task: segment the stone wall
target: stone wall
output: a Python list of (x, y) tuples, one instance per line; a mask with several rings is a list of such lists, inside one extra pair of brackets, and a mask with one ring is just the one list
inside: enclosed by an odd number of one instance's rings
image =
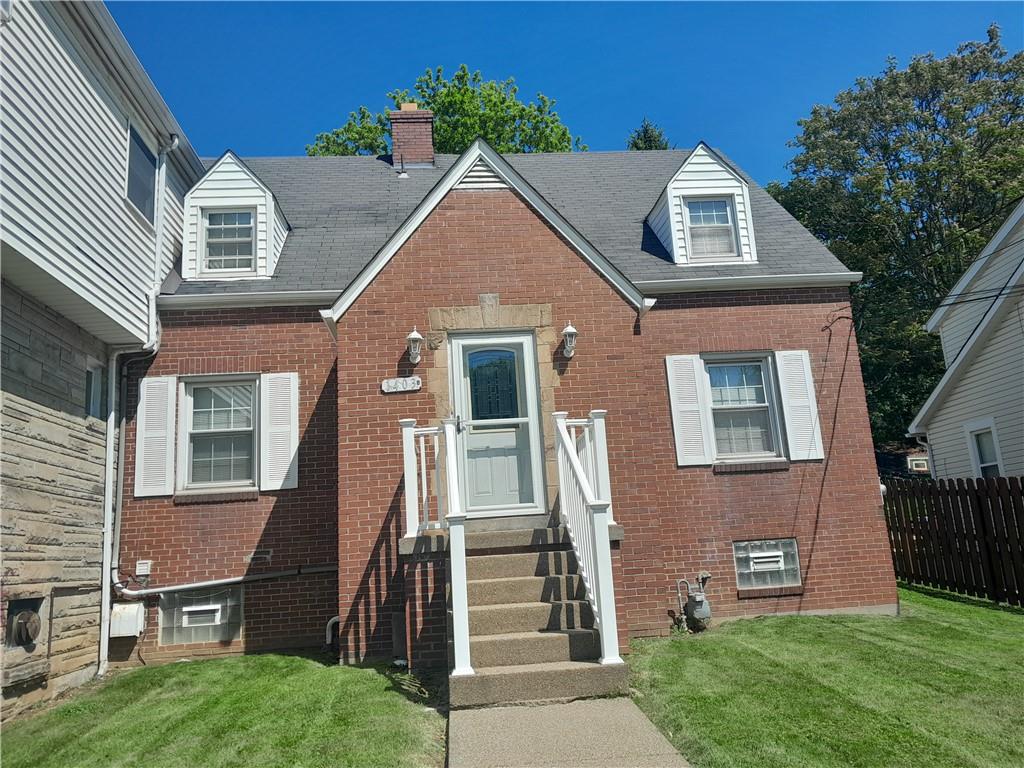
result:
[(0, 424), (2, 439), (2, 597), (0, 601), (5, 638), (9, 600), (40, 598), (42, 626), (34, 646), (3, 648), (3, 716), (8, 717), (32, 703), (48, 698), (93, 676), (97, 667), (99, 634), (105, 422), (85, 414), (86, 367), (90, 356), (102, 362), (107, 357), (103, 344), (51, 308), (41, 304), (5, 281), (2, 285), (2, 401)]

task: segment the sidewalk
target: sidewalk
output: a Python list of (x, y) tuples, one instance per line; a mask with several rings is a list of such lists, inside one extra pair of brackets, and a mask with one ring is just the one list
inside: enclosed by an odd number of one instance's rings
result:
[(690, 768), (688, 764), (629, 698), (583, 700), (561, 704), (503, 707), (452, 711), (449, 716), (449, 768)]

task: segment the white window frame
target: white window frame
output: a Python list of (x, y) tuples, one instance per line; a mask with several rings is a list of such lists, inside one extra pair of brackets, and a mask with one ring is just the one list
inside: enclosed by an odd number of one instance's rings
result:
[[(230, 490), (249, 490), (258, 489), (260, 481), (260, 376), (256, 374), (240, 374), (238, 375), (207, 377), (189, 377), (179, 380), (179, 388), (178, 397), (181, 408), (181, 412), (177, 457), (177, 491), (204, 492)], [(205, 387), (231, 384), (249, 384), (253, 391), (253, 410), (251, 431), (253, 436), (252, 459), (252, 478), (245, 482), (195, 483), (189, 480), (191, 469), (191, 441), (193, 422), (193, 410), (192, 393), (195, 387)], [(245, 430), (224, 430), (233, 433)]]
[[(799, 544), (797, 537), (793, 536), (758, 539), (745, 539), (731, 542), (732, 556), (737, 589), (742, 590), (779, 589), (790, 589), (803, 586), (802, 575), (802, 568), (800, 563)], [(740, 585), (740, 574), (738, 566), (736, 546), (740, 545), (767, 542), (768, 541), (784, 542), (792, 541), (796, 559), (797, 580), (794, 582), (768, 586), (760, 586), (756, 585), (748, 586)], [(778, 571), (785, 572), (785, 554), (781, 547), (777, 550), (754, 553), (765, 560), (769, 555), (778, 556), (778, 568), (769, 568), (755, 569), (752, 562), (751, 572), (761, 572)]]
[[(199, 277), (242, 277), (255, 276), (257, 272), (257, 248), (258, 244), (257, 229), (257, 208), (249, 206), (205, 206), (200, 209), (199, 222), (199, 232), (197, 236), (197, 264)], [(207, 251), (207, 233), (209, 225), (209, 217), (210, 213), (249, 213), (251, 217), (252, 268), (248, 269), (231, 268), (227, 269), (212, 269), (207, 267), (208, 256)]]
[(103, 419), (107, 416), (103, 412), (104, 378), (105, 366), (96, 359), (88, 357), (86, 366), (87, 382), (90, 374), (94, 383), (90, 393), (88, 385), (86, 390), (85, 412), (87, 417)]
[[(706, 422), (709, 433), (714, 463), (735, 463), (786, 458), (786, 438), (781, 417), (781, 410), (772, 353), (760, 353), (748, 354), (732, 354), (724, 355), (712, 354), (702, 355), (704, 384), (707, 404)], [(773, 451), (738, 454), (726, 454), (719, 451), (715, 431), (714, 415), (716, 410), (748, 410), (761, 407), (767, 407), (769, 425), (772, 431)], [(761, 367), (766, 401), (765, 406), (714, 406), (712, 400), (710, 371), (708, 366), (723, 365), (752, 365), (756, 364)]]
[[(965, 422), (963, 427), (973, 470), (976, 478), (982, 478), (982, 465), (977, 443), (977, 435), (986, 432), (991, 432), (996, 458), (995, 465), (998, 471), (998, 476), (1002, 476), (1004, 466), (996, 424), (993, 417), (982, 417)], [(991, 462), (983, 466), (992, 466)]]
[[(209, 604), (189, 606), (182, 607), (182, 627), (207, 626), (220, 625), (222, 614), (222, 604)], [(198, 623), (194, 624), (190, 621), (192, 613), (204, 613), (205, 612), (214, 611), (214, 621), (210, 624)]]
[[(733, 264), (744, 261), (743, 253), (737, 219), (736, 195), (732, 193), (718, 195), (687, 195), (681, 197), (681, 208), (683, 221), (686, 255), (686, 263), (695, 266), (711, 266), (719, 264)], [(717, 202), (726, 202), (733, 242), (733, 252), (729, 254), (717, 254), (713, 257), (696, 257), (693, 248), (693, 239), (691, 233), (689, 206), (690, 202)]]
[[(139, 220), (155, 232), (157, 200), (159, 180), (159, 150), (155, 152), (150, 148), (149, 143), (142, 131), (137, 128), (129, 118), (126, 125), (125, 142), (125, 157), (123, 195), (124, 199)], [(133, 131), (137, 134), (146, 148), (154, 156), (153, 197), (153, 220), (151, 221), (147, 216), (135, 203), (129, 195), (129, 182), (131, 170), (131, 155), (132, 135)]]

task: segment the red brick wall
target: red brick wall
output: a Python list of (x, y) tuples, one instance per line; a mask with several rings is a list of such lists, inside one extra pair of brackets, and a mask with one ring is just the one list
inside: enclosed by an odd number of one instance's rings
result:
[[(163, 328), (160, 352), (153, 358), (130, 367), (124, 497), (120, 552), (121, 573), (131, 574), (138, 559), (153, 560), (150, 585), (158, 586), (286, 570), (305, 565), (337, 563), (337, 398), (335, 346), (315, 308), (265, 308), (248, 310), (161, 312)], [(258, 500), (198, 503), (179, 497), (134, 498), (135, 426), (139, 376), (271, 372), (298, 372), (300, 384), (299, 429), (299, 486), (295, 489), (259, 493)], [(143, 656), (156, 657), (322, 645), (326, 621), (337, 613), (337, 582), (335, 573), (301, 575), (273, 581), (250, 582), (245, 588), (244, 625), (241, 641), (228, 645), (158, 647), (156, 601), (151, 601), (143, 644)], [(121, 657), (130, 656), (133, 642), (116, 641), (111, 650)], [(249, 561), (255, 550), (271, 550), (270, 560)]]
[[(404, 358), (405, 337), (414, 325), (425, 330), (429, 308), (477, 305), (481, 293), (499, 293), (501, 305), (551, 303), (555, 328), (571, 321), (580, 332), (577, 355), (561, 371), (555, 407), (580, 417), (593, 408), (606, 408), (615, 518), (627, 531), (621, 550), (620, 621), (635, 635), (667, 632), (675, 605), (675, 580), (706, 568), (715, 575), (708, 592), (717, 616), (891, 605), (897, 600), (880, 506), (857, 350), (849, 318), (848, 292), (838, 288), (702, 294), (662, 300), (643, 318), (515, 195), (508, 191), (451, 192), (342, 318), (338, 328), (340, 569), (339, 584), (343, 655), (352, 658), (392, 653), (392, 621), (400, 610), (403, 579), (396, 548), (400, 534), (402, 462), (398, 419), (412, 417), (424, 424), (437, 416), (434, 398), (428, 391), (387, 395), (380, 393), (380, 379), (428, 370), (432, 350), (416, 369)], [(787, 471), (765, 474), (714, 475), (711, 468), (676, 467), (664, 363), (666, 354), (779, 349), (810, 350), (827, 461), (794, 463)], [(733, 540), (797, 536), (806, 586), (802, 596), (737, 600), (731, 549)]]

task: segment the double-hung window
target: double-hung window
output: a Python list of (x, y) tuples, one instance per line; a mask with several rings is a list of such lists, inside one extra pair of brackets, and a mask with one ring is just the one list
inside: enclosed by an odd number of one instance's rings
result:
[(738, 258), (733, 208), (731, 199), (690, 199), (685, 202), (686, 208), (689, 256), (691, 262), (728, 260)]
[(203, 254), (203, 271), (209, 273), (249, 273), (255, 271), (255, 238), (254, 211), (250, 209), (238, 210), (203, 210), (204, 239)]
[(255, 380), (202, 383), (195, 382), (186, 384), (186, 396), (188, 432), (186, 487), (223, 486), (254, 486), (256, 481), (255, 468), (256, 445)]
[(968, 429), (969, 446), (976, 476), (984, 478), (999, 477), (1001, 473), (999, 452), (992, 420), (988, 419), (979, 421), (987, 422), (983, 426), (979, 423), (976, 429)]
[(154, 224), (157, 161), (155, 156), (134, 126), (129, 126), (128, 137), (128, 167), (126, 187), (126, 196), (139, 212), (150, 224)]
[(767, 359), (741, 362), (706, 363), (706, 368), (710, 386), (712, 418), (716, 457), (723, 458), (775, 456), (779, 442), (775, 427), (776, 422), (771, 387), (770, 368)]

